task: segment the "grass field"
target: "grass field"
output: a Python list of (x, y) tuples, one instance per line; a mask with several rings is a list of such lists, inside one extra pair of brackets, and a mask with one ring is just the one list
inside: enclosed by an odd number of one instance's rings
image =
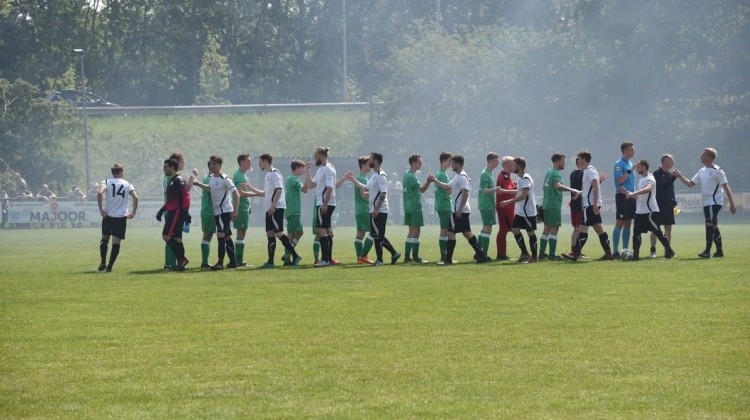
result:
[[(431, 418), (750, 418), (750, 306), (750, 225), (724, 227), (725, 259), (697, 260), (703, 237), (702, 226), (676, 226), (676, 260), (655, 259), (638, 262), (547, 262), (525, 266), (511, 263), (370, 267), (351, 265), (313, 270), (308, 236), (303, 245), (306, 266), (300, 269), (199, 271), (199, 234), (191, 233), (187, 240), (192, 269), (184, 273), (162, 272), (162, 247), (157, 228), (130, 228), (113, 274), (98, 274), (98, 230), (66, 230), (0, 231), (0, 418), (176, 418), (276, 418), (280, 417)], [(353, 260), (352, 229), (338, 229), (334, 255), (344, 261)], [(265, 242), (258, 231), (250, 232), (249, 261), (259, 265), (265, 258)], [(437, 231), (431, 227), (423, 231), (423, 257), (435, 260)], [(464, 241), (459, 240), (456, 260), (469, 261), (471, 253)], [(403, 250), (404, 228), (396, 227), (388, 236)], [(601, 253), (595, 240), (585, 250), (594, 258)]]

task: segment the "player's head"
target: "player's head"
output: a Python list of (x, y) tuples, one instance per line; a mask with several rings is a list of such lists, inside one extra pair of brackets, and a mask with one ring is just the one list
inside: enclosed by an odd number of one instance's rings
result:
[(378, 168), (382, 165), (383, 157), (381, 153), (375, 152), (371, 152), (370, 157), (370, 166), (373, 168)]
[(552, 161), (554, 167), (560, 170), (564, 169), (565, 165), (565, 155), (560, 153), (554, 153), (551, 158), (551, 163)]
[(169, 159), (173, 159), (177, 161), (178, 163), (178, 170), (181, 170), (184, 166), (185, 162), (184, 157), (181, 153), (177, 152), (175, 152), (170, 155)]
[(422, 159), (421, 155), (416, 154), (412, 154), (408, 159), (409, 165), (410, 165), (410, 169), (414, 171), (419, 170), (422, 166)]
[(504, 172), (509, 173), (510, 173), (514, 172), (515, 166), (514, 160), (513, 156), (504, 156), (501, 161), (501, 164)]
[(664, 154), (661, 158), (661, 167), (667, 170), (671, 169), (674, 165), (674, 158), (672, 155), (668, 154)]
[(114, 176), (122, 176), (124, 171), (124, 167), (120, 164), (118, 163), (114, 163), (111, 169), (111, 174)]
[(179, 166), (179, 162), (177, 160), (170, 158), (171, 159), (167, 159), (164, 161), (163, 170), (166, 176), (174, 176), (178, 171)]
[(487, 167), (492, 169), (496, 168), (499, 162), (499, 155), (494, 152), (490, 152), (486, 155)]
[(640, 175), (645, 176), (648, 174), (649, 168), (649, 163), (646, 159), (642, 159), (637, 162), (637, 171)]
[(220, 173), (222, 165), (223, 165), (223, 158), (220, 156), (216, 155), (212, 155), (211, 157), (210, 155), (208, 166), (209, 164), (209, 170), (213, 173)]
[(577, 158), (578, 166), (579, 168), (584, 169), (589, 164), (590, 164), (592, 157), (590, 152), (586, 151), (582, 151), (577, 154)]
[(513, 171), (517, 174), (521, 174), (525, 173), (526, 165), (526, 161), (524, 157), (516, 157), (513, 159), (515, 166), (515, 171)]
[(259, 165), (262, 170), (266, 171), (271, 170), (272, 166), (273, 156), (268, 153), (263, 153), (258, 157), (259, 161)]
[(291, 169), (294, 174), (298, 176), (303, 173), (303, 172), (305, 168), (305, 162), (301, 160), (297, 159), (291, 161)]
[(453, 155), (451, 159), (451, 165), (453, 170), (457, 172), (461, 171), (464, 165), (465, 160), (463, 156), (461, 155)]
[(318, 148), (317, 148), (314, 155), (315, 159), (316, 166), (321, 166), (326, 164), (328, 160), (328, 155), (330, 148), (326, 147), (320, 147)]
[(241, 171), (246, 172), (251, 166), (251, 162), (250, 155), (248, 154), (241, 154), (237, 156), (237, 162)]
[(439, 160), (441, 164), (450, 161), (453, 156), (453, 154), (449, 152), (442, 152), (439, 156)]
[(633, 157), (635, 151), (634, 147), (634, 143), (630, 141), (624, 141), (620, 146), (623, 157), (629, 159)]
[(370, 156), (361, 156), (357, 158), (359, 168), (361, 173), (367, 173), (369, 172), (371, 168), (369, 163), (370, 161)]
[(716, 149), (712, 148), (705, 148), (702, 153), (701, 156), (701, 162), (704, 164), (713, 164), (713, 163), (717, 156), (717, 152)]

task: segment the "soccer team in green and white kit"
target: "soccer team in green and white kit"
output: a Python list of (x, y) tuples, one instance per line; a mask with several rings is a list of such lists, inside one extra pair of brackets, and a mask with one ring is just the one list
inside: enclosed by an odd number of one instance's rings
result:
[[(659, 241), (664, 248), (664, 259), (676, 256), (671, 244), (676, 204), (673, 184), (678, 178), (688, 187), (700, 184), (706, 227), (706, 247), (698, 256), (702, 258), (723, 257), (723, 245), (717, 216), (727, 199), (732, 215), (737, 210), (724, 170), (716, 165), (717, 150), (705, 148), (700, 157), (703, 166), (690, 180), (674, 167), (674, 158), (668, 154), (661, 156), (661, 166), (652, 174), (650, 162), (644, 159), (631, 163), (636, 148), (632, 142), (622, 142), (622, 156), (614, 165), (617, 219), (613, 247), (602, 221), (602, 183), (607, 177), (593, 166), (591, 152), (583, 151), (576, 155), (570, 186), (565, 186), (561, 172), (565, 169), (566, 156), (558, 152), (551, 156), (552, 167), (544, 175), (542, 205), (536, 206), (535, 181), (526, 170), (526, 158), (486, 154), (487, 164), (481, 173), (476, 197), (482, 225), (478, 238), (471, 231), (471, 184), (463, 156), (447, 152), (440, 153), (438, 170), (420, 181), (419, 172), (423, 165), (423, 157), (414, 153), (406, 159), (409, 166), (402, 179), (403, 223), (408, 229), (402, 254), (386, 236), (389, 208), (389, 184), (381, 153), (375, 152), (357, 159), (359, 173), (349, 172), (339, 179), (325, 147), (316, 149), (314, 155), (316, 171), (312, 173), (313, 162), (291, 161), (291, 175), (284, 179), (281, 171), (273, 166), (273, 156), (266, 153), (259, 156), (258, 165), (265, 173), (263, 190), (251, 186), (246, 175), (252, 164), (249, 154), (237, 155), (238, 168), (231, 178), (222, 172), (223, 158), (211, 155), (208, 162), (209, 173), (199, 180), (199, 171), (195, 169), (187, 181), (179, 173), (184, 166), (184, 157), (177, 152), (164, 161), (165, 204), (156, 216), (159, 221), (166, 215), (163, 237), (166, 243), (164, 269), (183, 271), (188, 263), (182, 241), (183, 225), (190, 223), (188, 191), (194, 186), (202, 189), (201, 214), (201, 269), (218, 270), (248, 266), (245, 260), (246, 231), (249, 227), (250, 197), (262, 197), (268, 258), (259, 268), (275, 268), (277, 240), (284, 246), (283, 266), (299, 267), (303, 258), (298, 250), (303, 233), (300, 194), (314, 192), (313, 234), (314, 267), (328, 267), (341, 264), (333, 257), (333, 223), (336, 206), (336, 190), (344, 181), (355, 185), (354, 206), (356, 229), (354, 245), (357, 264), (384, 265), (383, 250), (390, 252), (390, 264), (403, 263), (424, 264), (429, 262), (420, 255), (421, 229), (425, 221), (422, 195), (434, 184), (434, 211), (440, 224), (438, 265), (455, 265), (456, 233), (463, 235), (472, 249), (475, 263), (486, 263), (494, 260), (489, 255), (493, 226), (499, 223), (496, 260), (508, 261), (505, 237), (508, 231), (512, 232), (520, 252), (517, 263), (588, 259), (583, 253), (592, 226), (604, 253), (600, 260), (624, 259), (632, 225), (633, 248), (627, 259), (641, 259), (642, 233), (652, 233), (649, 257), (656, 258), (655, 241)], [(112, 169), (113, 177), (102, 182), (98, 199), (103, 219), (99, 271), (111, 272), (125, 236), (126, 221), (135, 214), (138, 202), (134, 187), (123, 179), (124, 168), (116, 163)], [(574, 228), (569, 252), (558, 253), (558, 235), (562, 222), (563, 192), (571, 193), (571, 222)], [(217, 263), (210, 264), (210, 244), (215, 232), (218, 239)], [(545, 224), (540, 237), (536, 235), (538, 219)], [(107, 264), (108, 243), (111, 238), (114, 245)], [(132, 196), (133, 208), (128, 210), (127, 195)], [(236, 241), (232, 240), (231, 222), (237, 232)], [(373, 245), (376, 252), (374, 261), (368, 256)], [(492, 172), (500, 166), (501, 170), (495, 181)], [(454, 170), (452, 178), (448, 177), (447, 168)], [(526, 231), (529, 248), (521, 232)], [(635, 172), (641, 177), (636, 185)], [(665, 223), (666, 234), (660, 229)]]

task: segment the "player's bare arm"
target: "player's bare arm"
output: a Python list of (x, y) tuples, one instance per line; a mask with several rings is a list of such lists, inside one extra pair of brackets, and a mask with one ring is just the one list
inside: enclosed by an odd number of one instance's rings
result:
[(730, 188), (728, 183), (721, 185), (725, 192), (725, 194), (730, 203), (730, 210), (731, 214), (735, 214), (736, 212), (736, 208), (731, 189)]
[(128, 219), (133, 219), (135, 216), (137, 211), (139, 199), (135, 191), (131, 191), (130, 194), (132, 198), (133, 204), (132, 210), (127, 216)]

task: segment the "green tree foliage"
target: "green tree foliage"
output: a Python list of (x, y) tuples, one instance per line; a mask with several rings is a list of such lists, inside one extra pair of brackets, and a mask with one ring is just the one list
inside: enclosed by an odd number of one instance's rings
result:
[(201, 104), (225, 104), (229, 102), (221, 97), (224, 92), (229, 88), (229, 81), (230, 71), (226, 57), (220, 54), (220, 46), (215, 36), (209, 33), (205, 53), (204, 51), (200, 72), (200, 94), (196, 99), (196, 103)]

